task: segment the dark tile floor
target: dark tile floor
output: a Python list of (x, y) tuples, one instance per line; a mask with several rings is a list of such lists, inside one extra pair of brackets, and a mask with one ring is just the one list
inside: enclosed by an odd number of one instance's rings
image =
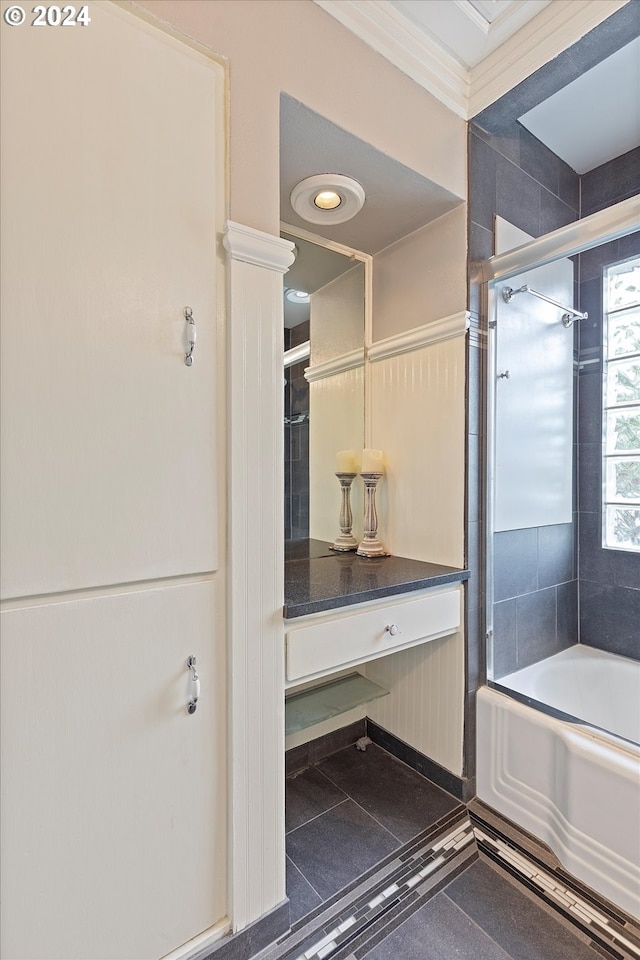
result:
[(366, 960), (484, 960), (601, 960), (604, 955), (596, 950), (504, 876), (500, 870), (482, 860), (476, 860), (472, 865), (396, 928), (377, 946), (365, 954)]
[[(285, 939), (273, 958), (306, 956), (309, 948), (314, 960), (324, 956), (317, 939), (337, 922), (330, 917), (354, 894), (337, 894), (395, 851), (402, 861), (408, 849), (423, 841), (408, 841), (441, 821), (446, 825), (469, 816), (458, 801), (374, 744), (363, 753), (350, 746), (287, 779), (287, 892), (290, 899), (291, 921), (299, 932), (297, 940)], [(600, 960), (613, 954), (595, 949), (586, 937), (491, 861), (470, 851), (458, 867), (425, 895), (417, 891), (418, 899), (395, 919), (390, 916), (335, 953), (335, 960), (582, 960)]]
[(290, 900), (291, 922), (294, 923), (356, 879), (407, 841), (460, 805), (458, 801), (376, 745), (370, 744), (365, 752), (350, 746), (288, 778), (286, 784), (287, 873), (287, 894)]

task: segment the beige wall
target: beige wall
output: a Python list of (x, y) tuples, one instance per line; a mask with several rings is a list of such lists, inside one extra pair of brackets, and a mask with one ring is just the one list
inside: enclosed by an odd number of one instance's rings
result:
[(279, 96), (283, 91), (338, 125), (459, 196), (466, 197), (466, 123), (338, 23), (310, 0), (141, 0), (137, 4), (230, 61), (230, 103), (231, 219), (274, 234), (279, 233)]
[(362, 349), (365, 333), (365, 264), (359, 263), (356, 267), (326, 285), (311, 295), (310, 314), (311, 365), (323, 363), (355, 350)]
[(373, 280), (373, 342), (377, 341), (466, 310), (466, 225), (467, 209), (465, 203), (410, 235), (403, 238), (374, 257)]

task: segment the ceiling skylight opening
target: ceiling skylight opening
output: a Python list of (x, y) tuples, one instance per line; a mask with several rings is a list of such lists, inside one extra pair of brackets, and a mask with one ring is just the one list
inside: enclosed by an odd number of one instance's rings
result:
[(480, 15), (489, 25), (495, 21), (513, 4), (513, 0), (466, 0)]

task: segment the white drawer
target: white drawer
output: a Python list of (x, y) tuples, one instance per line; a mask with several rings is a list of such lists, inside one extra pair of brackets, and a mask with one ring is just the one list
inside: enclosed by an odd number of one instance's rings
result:
[(460, 588), (454, 587), (424, 595), (418, 599), (397, 601), (351, 614), (336, 616), (286, 630), (286, 673), (287, 681), (324, 675), (338, 669), (368, 661), (404, 648), (455, 632), (460, 624)]

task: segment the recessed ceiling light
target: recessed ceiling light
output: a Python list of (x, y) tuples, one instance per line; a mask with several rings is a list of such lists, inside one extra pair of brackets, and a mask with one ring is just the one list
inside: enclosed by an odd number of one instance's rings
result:
[(308, 292), (299, 290), (291, 289), (286, 289), (285, 296), (288, 301), (301, 304), (310, 302), (310, 296)]
[(292, 207), (299, 216), (307, 222), (333, 224), (345, 222), (355, 216), (361, 209), (365, 200), (365, 191), (358, 182), (346, 176), (334, 174), (325, 174), (310, 177), (303, 180), (295, 186), (291, 193), (290, 199)]
[(326, 190), (318, 193), (313, 200), (315, 206), (323, 210), (332, 210), (341, 205), (342, 199), (339, 194), (334, 191)]

